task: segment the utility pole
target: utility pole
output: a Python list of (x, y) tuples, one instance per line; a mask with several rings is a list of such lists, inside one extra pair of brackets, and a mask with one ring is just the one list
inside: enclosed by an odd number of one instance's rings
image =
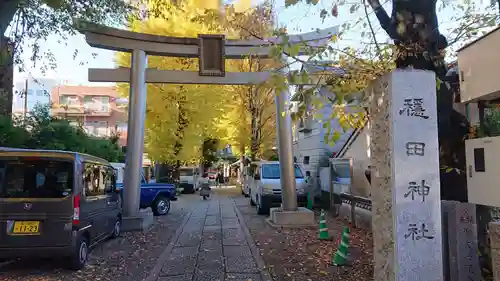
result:
[(25, 82), (24, 104), (24, 117), (26, 118), (27, 113), (28, 109), (28, 79), (26, 79)]

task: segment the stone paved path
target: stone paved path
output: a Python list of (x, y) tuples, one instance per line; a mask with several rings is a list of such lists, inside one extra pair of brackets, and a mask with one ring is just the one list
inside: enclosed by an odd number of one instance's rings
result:
[(263, 281), (270, 280), (266, 274), (261, 274), (264, 265), (262, 260), (245, 224), (243, 219), (238, 216), (239, 212), (235, 207), (234, 201), (226, 196), (213, 194), (211, 198), (205, 201), (193, 202), (192, 210), (184, 222), (182, 228), (178, 230), (177, 234), (170, 243), (147, 280), (164, 281), (214, 281), (218, 280), (245, 281), (249, 280), (256, 281)]

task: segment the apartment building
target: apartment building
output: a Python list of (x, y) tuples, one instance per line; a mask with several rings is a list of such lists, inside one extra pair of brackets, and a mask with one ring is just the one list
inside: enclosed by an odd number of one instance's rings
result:
[[(44, 78), (39, 78), (28, 76), (30, 77), (17, 79), (14, 84), (13, 109), (12, 107), (13, 114), (23, 114), (25, 111), (28, 112), (32, 111), (35, 105), (50, 105), (50, 94), (53, 88), (62, 82), (56, 79)], [(27, 90), (27, 95), (23, 94)]]
[(125, 146), (127, 137), (127, 112), (123, 102), (119, 97), (115, 86), (73, 86), (65, 85), (55, 87), (52, 91), (51, 98), (53, 115), (63, 117), (83, 126), (89, 134), (100, 137), (106, 137), (116, 133), (120, 134), (120, 145)]

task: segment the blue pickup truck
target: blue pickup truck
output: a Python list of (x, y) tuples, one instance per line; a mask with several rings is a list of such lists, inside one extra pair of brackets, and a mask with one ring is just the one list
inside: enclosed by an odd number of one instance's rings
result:
[[(157, 216), (164, 215), (168, 214), (171, 205), (171, 201), (177, 201), (176, 193), (176, 189), (174, 184), (157, 183), (148, 183), (141, 173), (141, 181), (140, 204), (140, 208), (146, 208), (151, 207), (153, 213)], [(123, 183), (117, 183), (117, 188), (120, 189), (120, 193), (123, 198), (123, 193), (126, 192), (123, 188)]]

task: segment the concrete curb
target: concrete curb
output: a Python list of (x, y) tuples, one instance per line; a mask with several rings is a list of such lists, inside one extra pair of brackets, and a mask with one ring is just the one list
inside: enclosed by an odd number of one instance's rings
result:
[(233, 208), (234, 208), (241, 226), (245, 236), (253, 257), (259, 269), (262, 281), (273, 281), (271, 276), (265, 265), (265, 263), (260, 254), (260, 252), (255, 243), (248, 227), (245, 220), (244, 220), (243, 216), (237, 207), (233, 198), (232, 200), (233, 204)]
[(266, 220), (267, 224), (273, 228), (280, 229), (280, 228), (287, 229), (305, 229), (303, 228), (310, 229), (319, 229), (318, 225), (299, 225), (301, 224), (293, 225), (278, 225), (273, 223), (270, 218), (267, 218)]
[(169, 243), (163, 252), (157, 260), (156, 264), (150, 272), (148, 276), (143, 280), (146, 281), (156, 281), (158, 278), (163, 266), (168, 258), (169, 255), (174, 247), (184, 228), (192, 214), (192, 210), (187, 214), (186, 214), (180, 226), (177, 230), (174, 236), (171, 238)]

